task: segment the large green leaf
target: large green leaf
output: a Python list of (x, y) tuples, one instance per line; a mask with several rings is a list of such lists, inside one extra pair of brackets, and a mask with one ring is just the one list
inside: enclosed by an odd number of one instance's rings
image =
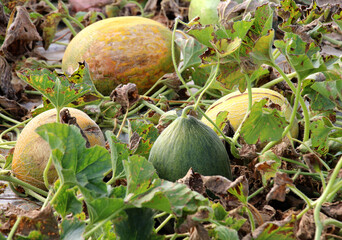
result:
[(102, 181), (104, 173), (108, 171), (111, 167), (109, 152), (104, 148), (98, 145), (87, 149), (85, 145), (85, 140), (82, 136), (79, 129), (75, 126), (71, 126), (58, 123), (50, 123), (39, 127), (36, 131), (41, 137), (49, 143), (52, 153), (53, 162), (59, 176), (62, 185), (75, 186), (89, 190), (92, 195), (100, 194), (106, 194), (107, 192), (106, 184)]
[(83, 240), (83, 234), (86, 226), (85, 222), (83, 222), (79, 220), (76, 218), (75, 218), (72, 220), (64, 219), (61, 224), (62, 231), (61, 232), (61, 240), (67, 240), (71, 239), (76, 240)]
[[(77, 194), (77, 189), (71, 188), (71, 189), (66, 186), (62, 186), (61, 194), (59, 194), (53, 204), (54, 209), (64, 218), (67, 215), (71, 213), (71, 214), (75, 215), (82, 212), (82, 202), (78, 200), (76, 196)], [(57, 190), (60, 186), (59, 182), (56, 182), (55, 186), (56, 190), (57, 192)]]
[(155, 185), (154, 180), (158, 180), (158, 176), (152, 164), (153, 163), (148, 162), (144, 157), (134, 155), (128, 159), (130, 161), (124, 161), (124, 166), (127, 178), (127, 194), (132, 194), (131, 198), (132, 197), (144, 193)]
[(261, 37), (257, 40), (255, 44), (251, 53), (250, 54), (259, 64), (260, 65), (264, 63), (270, 63), (272, 64), (274, 60), (273, 61), (272, 51), (274, 36), (274, 30), (272, 29), (273, 30), (269, 30), (268, 34)]
[(124, 200), (120, 198), (115, 198), (101, 197), (103, 198), (98, 198), (91, 201), (87, 201), (87, 206), (91, 223), (95, 223), (101, 221), (110, 217), (110, 218), (114, 218), (116, 216), (128, 206), (125, 206)]
[(241, 130), (241, 134), (245, 140), (249, 144), (255, 144), (259, 140), (260, 142), (271, 141), (277, 141), (281, 139), (283, 131), (287, 124), (285, 118), (281, 116), (276, 109), (262, 108), (267, 102), (267, 98), (260, 101), (255, 103), (254, 103), (252, 107), (251, 112), (246, 120), (243, 124)]
[(121, 239), (147, 240), (151, 239), (151, 235), (154, 235), (153, 231), (154, 221), (153, 214), (154, 216), (154, 211), (150, 209), (146, 208), (133, 208), (125, 210), (125, 214), (115, 221), (115, 231), (117, 235)]

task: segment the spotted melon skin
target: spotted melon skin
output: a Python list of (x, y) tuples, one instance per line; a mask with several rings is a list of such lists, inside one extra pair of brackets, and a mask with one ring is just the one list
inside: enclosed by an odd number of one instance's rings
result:
[[(248, 105), (248, 92), (241, 93), (238, 90), (219, 99), (215, 102), (207, 109), (206, 114), (214, 123), (216, 121), (216, 117), (220, 112), (224, 111), (228, 111), (228, 118), (234, 130), (238, 128), (244, 117), (247, 111)], [(292, 113), (292, 108), (287, 100), (284, 96), (277, 92), (269, 89), (257, 88), (252, 88), (252, 101), (253, 105), (256, 101), (259, 101), (264, 98), (268, 98), (270, 100), (281, 107), (281, 111), (283, 111), (285, 117), (288, 121)], [(291, 128), (290, 133), (292, 137), (297, 138), (299, 129), (297, 119)], [(214, 126), (204, 117), (200, 120), (212, 128)]]
[[(12, 171), (17, 178), (32, 185), (42, 189), (46, 189), (43, 178), (43, 172), (45, 168), (51, 152), (50, 145), (35, 132), (38, 127), (47, 123), (51, 123), (56, 122), (56, 109), (51, 109), (38, 115), (27, 124), (19, 136), (14, 150), (12, 164)], [(105, 140), (102, 131), (92, 119), (85, 113), (77, 109), (72, 108), (68, 108), (71, 116), (76, 118), (78, 124), (87, 137), (91, 146), (98, 145), (105, 146)], [(58, 177), (57, 173), (52, 163), (52, 165), (49, 171), (48, 178), (49, 183), (52, 184)]]
[[(102, 94), (108, 95), (120, 84), (135, 83), (141, 93), (146, 91), (163, 75), (174, 71), (171, 54), (172, 33), (167, 27), (156, 21), (141, 17), (126, 16), (128, 17), (117, 17), (105, 19), (92, 24), (84, 29), (75, 36), (69, 44), (64, 54), (62, 62), (62, 68), (64, 72), (70, 74), (76, 70), (79, 62), (87, 61), (95, 85)], [(176, 59), (179, 55), (179, 51), (176, 46)]]

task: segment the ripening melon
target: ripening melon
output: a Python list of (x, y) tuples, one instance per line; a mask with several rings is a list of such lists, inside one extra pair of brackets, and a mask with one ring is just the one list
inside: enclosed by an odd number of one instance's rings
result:
[[(35, 132), (36, 128), (47, 123), (56, 122), (56, 109), (51, 109), (38, 115), (29, 122), (24, 128), (19, 136), (14, 150), (12, 164), (12, 170), (15, 176), (19, 179), (42, 189), (45, 189), (43, 177), (43, 172), (50, 156), (51, 150), (48, 143)], [(91, 146), (98, 145), (105, 146), (105, 140), (101, 130), (95, 122), (85, 113), (80, 110), (72, 108), (68, 108), (71, 116), (77, 118), (77, 123), (83, 131), (87, 138)], [(51, 185), (58, 178), (57, 173), (52, 163), (52, 165), (49, 171), (48, 180)]]
[[(140, 93), (142, 93), (149, 89), (163, 75), (174, 71), (171, 54), (172, 32), (167, 27), (156, 21), (147, 18), (132, 16), (119, 17), (109, 18), (93, 23), (78, 33), (69, 44), (64, 54), (62, 62), (62, 68), (64, 72), (70, 74), (76, 70), (79, 62), (87, 61), (96, 88), (103, 94), (108, 95), (120, 84), (126, 84), (129, 82), (136, 84)], [(180, 52), (175, 45), (177, 60)]]

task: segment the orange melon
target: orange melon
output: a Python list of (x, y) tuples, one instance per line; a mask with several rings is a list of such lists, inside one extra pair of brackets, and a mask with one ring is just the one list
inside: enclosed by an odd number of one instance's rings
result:
[[(89, 65), (89, 69), (96, 87), (103, 94), (108, 95), (120, 84), (135, 83), (141, 93), (147, 90), (161, 77), (166, 73), (174, 71), (171, 54), (172, 33), (167, 27), (156, 21), (147, 18), (130, 16), (124, 17), (117, 17), (105, 19), (92, 24), (81, 31), (75, 36), (69, 44), (64, 54), (62, 62), (62, 68), (64, 72), (70, 74), (76, 70), (78, 66), (78, 62), (86, 61)], [(178, 48), (175, 54), (179, 55)]]
[[(12, 170), (15, 176), (19, 179), (42, 189), (45, 189), (43, 177), (43, 172), (50, 156), (51, 150), (48, 143), (35, 132), (36, 128), (47, 123), (51, 123), (56, 121), (56, 109), (51, 109), (38, 115), (29, 122), (24, 128), (19, 136), (14, 150), (12, 164)], [(105, 140), (102, 131), (94, 121), (85, 113), (77, 109), (72, 108), (68, 108), (71, 116), (76, 118), (78, 124), (87, 137), (91, 146), (98, 145), (105, 146)], [(48, 180), (51, 185), (58, 178), (57, 173), (52, 163), (49, 173)]]

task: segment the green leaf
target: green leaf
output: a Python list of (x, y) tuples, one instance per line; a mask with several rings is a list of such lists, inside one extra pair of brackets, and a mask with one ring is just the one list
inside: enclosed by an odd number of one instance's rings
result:
[(87, 149), (85, 145), (85, 140), (82, 136), (79, 129), (75, 126), (71, 126), (58, 123), (50, 123), (42, 126), (38, 127), (36, 131), (42, 138), (48, 142), (52, 151), (53, 162), (60, 179), (62, 185), (75, 186), (75, 185), (79, 186), (80, 190), (83, 188), (87, 189), (92, 195), (100, 194), (100, 195), (108, 193), (106, 185), (103, 181), (104, 173), (108, 171), (111, 167), (110, 160), (110, 155), (106, 149), (98, 145)]
[(51, 12), (43, 17), (43, 19), (41, 19), (42, 23), (40, 26), (41, 29), (43, 33), (42, 35), (43, 39), (44, 49), (47, 50), (55, 37), (56, 31), (57, 33), (57, 28), (59, 23), (63, 17), (63, 16), (61, 13), (57, 12)]
[(225, 239), (234, 240), (239, 240), (239, 237), (237, 231), (233, 229), (231, 229), (227, 227), (221, 225), (216, 227), (215, 227), (213, 231), (215, 232), (214, 238), (218, 240), (227, 240)]
[(169, 182), (170, 181), (161, 180), (158, 186), (156, 186), (146, 193), (139, 196), (131, 202), (134, 206), (139, 207), (147, 207), (166, 212), (175, 214), (178, 217), (182, 217), (191, 214), (195, 213), (200, 206), (208, 206), (209, 203), (208, 200), (198, 193), (190, 190), (186, 185), (182, 184)]
[(277, 141), (281, 139), (283, 130), (287, 126), (285, 118), (281, 116), (276, 109), (272, 109), (262, 108), (267, 103), (267, 99), (264, 99), (259, 102), (254, 103), (252, 107), (251, 112), (246, 120), (243, 124), (241, 130), (241, 134), (245, 140), (249, 144), (256, 144), (259, 139), (260, 143), (267, 141)]
[(185, 69), (201, 64), (201, 60), (199, 57), (204, 51), (205, 49), (197, 40), (192, 37), (190, 37), (186, 39), (180, 38), (177, 39), (176, 42), (179, 46), (182, 53), (183, 59), (182, 73)]
[(308, 43), (302, 40), (298, 35), (291, 33), (285, 33), (284, 40), (278, 40), (273, 43), (286, 57), (288, 61), (293, 68), (297, 72), (299, 79), (304, 79), (308, 76), (317, 72), (327, 71), (327, 68), (320, 53), (320, 48), (313, 43)]
[(202, 44), (208, 47), (212, 47), (211, 41), (214, 39), (213, 33), (214, 31), (214, 26), (212, 25), (207, 25), (203, 27), (199, 23), (192, 26), (191, 27), (187, 32), (190, 36), (192, 36), (198, 41)]
[(259, 64), (260, 65), (265, 63), (272, 64), (274, 60), (273, 61), (272, 49), (274, 37), (274, 30), (272, 29), (273, 30), (269, 30), (268, 35), (261, 36), (256, 42), (251, 53), (250, 54)]
[[(62, 187), (63, 188), (62, 193), (58, 195), (58, 196), (53, 204), (54, 209), (64, 218), (69, 214), (71, 213), (75, 215), (82, 212), (82, 202), (78, 200), (76, 196), (77, 194), (77, 189), (71, 188), (73, 189), (68, 189), (67, 185)], [(57, 190), (60, 186), (59, 182), (56, 182), (55, 187), (56, 192)]]
[(311, 136), (310, 136), (312, 147), (314, 150), (320, 154), (325, 155), (328, 153), (329, 149), (328, 141), (328, 137), (332, 129), (331, 126), (327, 126), (323, 117), (322, 119), (317, 119), (310, 124)]
[(76, 240), (83, 240), (83, 234), (85, 230), (86, 225), (85, 222), (81, 221), (76, 218), (73, 218), (73, 220), (64, 219), (61, 224), (61, 240), (67, 240), (71, 239)]
[(145, 208), (134, 208), (125, 210), (125, 215), (116, 220), (114, 224), (115, 228), (116, 235), (122, 239), (148, 240), (151, 239), (151, 235), (154, 235), (153, 231), (154, 221), (153, 217), (154, 213), (151, 209)]
[(303, 90), (302, 94), (310, 98), (310, 106), (312, 110), (330, 110), (334, 109), (335, 105), (330, 99), (322, 95), (318, 92), (311, 88), (311, 87), (314, 83), (314, 80), (310, 79), (305, 79), (303, 82)]
[(127, 179), (127, 194), (133, 194), (134, 197), (142, 193), (144, 193), (152, 187), (154, 186), (152, 182), (156, 179), (158, 179), (158, 175), (157, 175), (152, 163), (148, 162), (144, 157), (134, 155), (129, 157), (129, 161), (124, 161), (124, 168), (126, 173)]
[(123, 178), (125, 177), (123, 169), (123, 160), (127, 160), (131, 153), (131, 151), (127, 148), (126, 144), (121, 143), (116, 137), (113, 133), (112, 131), (106, 131), (105, 133), (111, 152), (112, 173), (114, 174), (114, 178)]
[(138, 147), (135, 149), (134, 154), (140, 155), (146, 158), (148, 158), (151, 149), (153, 144), (159, 135), (158, 130), (153, 124), (147, 124), (141, 121), (131, 121), (131, 124), (132, 132), (136, 132), (141, 138)]
[(342, 10), (340, 10), (339, 13), (335, 13), (332, 17), (333, 21), (339, 26), (340, 30), (342, 30)]
[(332, 81), (316, 82), (310, 87), (321, 95), (328, 99), (337, 107), (341, 109), (342, 109), (342, 81), (341, 79), (334, 81)]
[(113, 218), (117, 216), (120, 212), (124, 210), (127, 206), (125, 206), (124, 200), (120, 198), (114, 198), (102, 197), (91, 201), (87, 201), (87, 206), (91, 223), (96, 223), (108, 218)]
[(70, 103), (76, 100), (85, 94), (91, 91), (92, 87), (87, 81), (83, 81), (84, 72), (87, 72), (86, 68), (84, 64), (80, 64), (79, 69), (70, 77), (52, 72), (47, 69), (31, 70), (27, 70), (22, 73), (17, 73), (18, 77), (29, 84), (38, 91), (52, 103), (56, 107), (54, 108), (60, 109)]

